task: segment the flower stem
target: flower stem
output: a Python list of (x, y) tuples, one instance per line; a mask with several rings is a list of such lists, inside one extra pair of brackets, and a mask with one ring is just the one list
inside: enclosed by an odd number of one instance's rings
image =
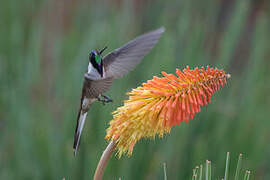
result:
[(102, 180), (102, 179), (104, 172), (106, 166), (108, 161), (112, 154), (115, 148), (115, 141), (111, 141), (106, 148), (103, 153), (97, 166), (94, 177), (94, 180)]

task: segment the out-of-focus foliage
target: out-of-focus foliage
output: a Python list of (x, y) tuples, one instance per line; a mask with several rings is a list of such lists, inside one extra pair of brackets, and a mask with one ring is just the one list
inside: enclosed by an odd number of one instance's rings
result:
[[(241, 151), (247, 158), (244, 163), (252, 172), (251, 179), (270, 179), (270, 110), (270, 81), (270, 40), (270, 6), (268, 0), (207, 0), (203, 1), (193, 0), (135, 0), (131, 1), (115, 0), (108, 1), (60, 0), (38, 1), (32, 0), (20, 1), (0, 1), (0, 173), (0, 179), (63, 179), (88, 179), (92, 177), (99, 158), (107, 144), (104, 139), (105, 131), (112, 116), (110, 113), (118, 107), (126, 97), (125, 93), (155, 75), (162, 71), (175, 73), (175, 68), (188, 66), (195, 67), (209, 64), (225, 70), (233, 76), (225, 88), (214, 95), (212, 103), (208, 106), (188, 124), (173, 128), (169, 136), (154, 141), (142, 140), (137, 144), (131, 158), (111, 159), (105, 172), (105, 179), (163, 179), (162, 163), (166, 161), (168, 179), (189, 179), (192, 174), (191, 168), (208, 158), (212, 161), (211, 171), (221, 175), (225, 169), (215, 164), (222, 164), (225, 152), (230, 151), (234, 160)], [(93, 105), (86, 123), (79, 152), (75, 159), (72, 151), (73, 137), (83, 78), (88, 62), (88, 55), (91, 49), (108, 46), (110, 51), (138, 35), (161, 26), (166, 26), (166, 31), (158, 44), (137, 68), (122, 79), (116, 81), (110, 91), (105, 94), (113, 98), (114, 103), (104, 106), (98, 102)]]

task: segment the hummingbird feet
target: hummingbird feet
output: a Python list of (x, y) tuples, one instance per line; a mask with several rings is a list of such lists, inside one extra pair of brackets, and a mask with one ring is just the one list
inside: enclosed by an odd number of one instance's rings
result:
[[(113, 102), (113, 100), (106, 96), (105, 95), (101, 95), (99, 98), (98, 96), (98, 101), (102, 102), (103, 104), (104, 106), (105, 104), (106, 103)], [(102, 97), (104, 98), (102, 100), (101, 96)]]

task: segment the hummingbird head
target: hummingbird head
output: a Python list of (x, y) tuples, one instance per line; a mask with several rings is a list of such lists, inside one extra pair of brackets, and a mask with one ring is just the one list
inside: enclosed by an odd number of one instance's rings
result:
[(102, 78), (103, 76), (103, 64), (101, 55), (103, 51), (107, 48), (107, 46), (105, 47), (100, 51), (96, 50), (92, 50), (89, 55), (89, 60), (93, 66), (98, 72), (101, 76)]

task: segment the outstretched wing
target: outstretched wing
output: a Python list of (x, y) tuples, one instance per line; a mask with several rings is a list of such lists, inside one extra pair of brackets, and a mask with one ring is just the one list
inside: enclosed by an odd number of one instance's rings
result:
[(119, 78), (126, 74), (133, 69), (134, 69), (137, 64), (142, 60), (144, 56), (148, 54), (158, 41), (160, 38), (165, 29), (163, 27), (158, 29), (142, 35), (134, 39), (127, 43), (123, 46), (113, 51), (103, 58), (104, 68), (105, 68), (106, 76), (107, 77)]

